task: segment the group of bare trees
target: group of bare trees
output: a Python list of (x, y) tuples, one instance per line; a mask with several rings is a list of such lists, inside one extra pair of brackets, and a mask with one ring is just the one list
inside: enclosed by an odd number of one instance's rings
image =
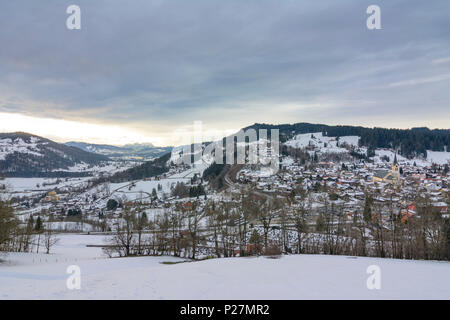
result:
[(200, 256), (230, 257), (238, 255), (263, 254), (271, 255), (283, 253), (325, 254), (383, 257), (406, 259), (427, 259), (450, 260), (450, 224), (448, 219), (435, 209), (429, 200), (419, 195), (413, 199), (417, 206), (417, 213), (413, 215), (408, 213), (407, 208), (392, 200), (383, 202), (374, 201), (373, 195), (366, 194), (365, 200), (351, 212), (344, 210), (344, 201), (336, 201), (336, 195), (331, 193), (315, 193), (300, 190), (296, 197), (268, 197), (244, 192), (235, 200), (178, 202), (165, 208), (163, 213), (148, 219), (140, 207), (125, 208), (109, 244), (105, 249), (112, 256), (170, 254), (196, 259)]
[[(319, 197), (320, 209), (313, 210), (305, 197), (293, 210), (292, 219), (296, 236), (296, 246), (288, 245), (294, 248), (296, 253), (313, 253), (347, 255), (397, 258), (402, 259), (425, 259), (450, 260), (450, 220), (444, 216), (440, 210), (433, 206), (429, 199), (419, 194), (414, 197), (413, 202), (418, 211), (414, 213), (408, 211), (407, 205), (400, 205), (390, 200), (382, 202), (374, 201), (371, 195), (366, 194), (364, 204), (354, 209), (350, 216), (344, 209), (343, 203), (336, 204), (326, 196)], [(315, 218), (315, 222), (311, 223), (313, 219), (311, 212)], [(286, 228), (281, 223), (280, 228)]]
[(56, 235), (50, 227), (46, 228), (45, 227), (40, 217), (35, 220), (32, 215), (29, 217), (26, 223), (22, 223), (14, 214), (14, 210), (7, 201), (0, 201), (0, 252), (44, 252), (49, 254), (51, 249), (59, 240)]
[(188, 205), (180, 204), (175, 207), (166, 209), (162, 214), (156, 215), (151, 219), (148, 219), (144, 210), (139, 206), (125, 206), (116, 224), (114, 233), (105, 246), (104, 251), (110, 256), (155, 255), (173, 254), (175, 256), (181, 256), (182, 255), (195, 259), (202, 236), (200, 228), (200, 223), (205, 213), (198, 208), (198, 202), (193, 202)]
[[(246, 255), (249, 251), (261, 253), (263, 248), (267, 249), (272, 242), (269, 238), (271, 223), (275, 216), (275, 205), (266, 201), (257, 201), (248, 196), (243, 196), (241, 201), (208, 201), (204, 203), (198, 200), (185, 202), (179, 202), (166, 208), (162, 214), (155, 215), (152, 219), (147, 219), (144, 210), (139, 206), (124, 208), (117, 224), (113, 235), (103, 249), (109, 256), (122, 256), (156, 254), (170, 254), (196, 259), (201, 252), (203, 256), (231, 257), (238, 255)], [(251, 230), (255, 223), (260, 223), (264, 226), (262, 234), (263, 246), (258, 246), (259, 250), (255, 250), (255, 246), (249, 249)]]

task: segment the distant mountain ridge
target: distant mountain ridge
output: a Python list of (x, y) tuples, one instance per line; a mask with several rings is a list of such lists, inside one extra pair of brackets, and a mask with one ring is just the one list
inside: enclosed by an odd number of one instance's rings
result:
[(13, 133), (0, 133), (0, 176), (31, 177), (68, 176), (79, 176), (86, 175), (86, 173), (71, 171), (70, 168), (81, 164), (94, 165), (110, 160), (107, 156), (92, 153), (52, 141), (48, 139), (34, 135), (22, 132), (15, 132)]
[(167, 153), (171, 153), (172, 147), (156, 147), (149, 143), (139, 144), (139, 143), (123, 145), (124, 146), (117, 146), (102, 144), (94, 144), (81, 142), (71, 141), (71, 142), (64, 143), (68, 146), (74, 147), (88, 152), (105, 155), (111, 158), (121, 158), (119, 159), (128, 158), (141, 158), (144, 160), (148, 160), (152, 159), (157, 158)]

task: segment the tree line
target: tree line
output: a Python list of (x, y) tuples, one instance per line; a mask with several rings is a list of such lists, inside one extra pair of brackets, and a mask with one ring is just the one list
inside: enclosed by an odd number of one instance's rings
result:
[[(414, 216), (391, 200), (383, 203), (374, 200), (374, 195), (367, 194), (363, 203), (357, 207), (351, 215), (344, 211), (344, 205), (335, 201), (338, 196), (326, 193), (313, 200), (311, 192), (299, 192), (300, 202), (291, 197), (285, 199), (260, 197), (250, 193), (242, 195), (233, 201), (196, 200), (185, 202), (178, 202), (165, 208), (163, 213), (155, 215), (149, 219), (143, 210), (138, 206), (124, 208), (117, 226), (106, 250), (111, 256), (148, 255), (170, 255), (188, 257), (194, 259), (201, 257), (227, 257), (253, 255), (306, 254), (324, 254), (380, 257), (404, 259), (450, 260), (450, 221), (441, 214), (432, 204), (429, 199), (419, 194), (413, 199), (417, 207), (417, 212)], [(320, 209), (314, 208), (313, 201), (320, 203)]]
[[(192, 199), (166, 204), (163, 213), (150, 217), (139, 203), (124, 205), (105, 250), (111, 256), (152, 255), (170, 255), (188, 257), (194, 259), (201, 257), (227, 257), (252, 255), (307, 254), (324, 254), (416, 259), (450, 260), (450, 219), (445, 217), (419, 189), (415, 195), (403, 195), (401, 201), (394, 201), (393, 197), (383, 202), (377, 201), (376, 194), (366, 193), (364, 200), (350, 212), (344, 208), (345, 201), (336, 201), (339, 197), (335, 194), (321, 190), (318, 194), (311, 191), (298, 190), (287, 197), (267, 197), (249, 192), (242, 192), (232, 200)], [(26, 222), (19, 221), (14, 214), (14, 210), (7, 201), (0, 201), (0, 252), (48, 252), (58, 241), (50, 225), (46, 228), (41, 218), (30, 216)], [(416, 212), (412, 214), (404, 204), (414, 203)]]
[(15, 215), (13, 209), (7, 201), (0, 201), (0, 252), (44, 252), (49, 255), (51, 249), (59, 240), (51, 228), (45, 226), (40, 216), (35, 219), (31, 214), (26, 223), (22, 223)]

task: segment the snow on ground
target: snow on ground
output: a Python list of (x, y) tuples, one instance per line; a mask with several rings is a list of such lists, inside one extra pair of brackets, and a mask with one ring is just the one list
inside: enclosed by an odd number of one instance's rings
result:
[(312, 144), (316, 145), (316, 139), (320, 139), (323, 136), (321, 132), (317, 132), (319, 133), (312, 133), (300, 134), (296, 135), (293, 139), (286, 141), (286, 143), (285, 144), (291, 147), (298, 148), (304, 148)]
[[(154, 188), (160, 196), (163, 193), (170, 193), (171, 187), (176, 185), (179, 182), (189, 183), (190, 179), (188, 178), (167, 178), (169, 179), (153, 180), (143, 180), (134, 182), (134, 186), (131, 182), (119, 183), (114, 183), (110, 185), (111, 190), (114, 191), (113, 195), (118, 195), (125, 194), (129, 200), (139, 199), (140, 198), (149, 196), (152, 192)], [(158, 190), (158, 185), (162, 186), (162, 190)]]
[[(348, 136), (334, 137), (324, 136), (322, 132), (313, 133), (299, 134), (292, 139), (285, 142), (285, 145), (300, 149), (312, 146), (324, 153), (341, 153), (348, 152), (348, 150), (341, 147), (345, 144), (351, 146), (358, 147), (360, 136)], [(400, 155), (389, 149), (379, 148), (375, 150), (374, 160), (379, 163), (383, 162), (382, 157), (386, 156), (389, 158), (389, 162), (392, 163), (396, 155), (399, 163), (404, 164), (413, 165), (415, 162), (417, 166), (425, 167), (429, 166), (433, 163), (443, 165), (450, 162), (450, 152), (441, 151), (441, 152), (427, 150), (427, 159), (415, 158), (410, 160)], [(366, 153), (366, 148), (360, 147), (355, 152)], [(312, 156), (315, 151), (309, 151)]]
[(8, 155), (16, 152), (21, 153), (25, 153), (32, 154), (38, 156), (42, 156), (39, 149), (37, 148), (37, 144), (41, 140), (35, 137), (30, 137), (30, 142), (26, 142), (21, 138), (17, 138), (13, 140), (9, 138), (0, 139), (0, 160), (5, 160)]
[(39, 194), (43, 194), (56, 189), (57, 188), (63, 191), (67, 188), (80, 187), (86, 184), (90, 177), (85, 177), (81, 178), (11, 178), (6, 178), (0, 181), (0, 185), (6, 185), (6, 193), (11, 196), (17, 197), (30, 196)]
[(375, 155), (373, 158), (376, 163), (383, 163), (384, 161), (382, 158), (386, 156), (389, 158), (389, 163), (393, 163), (396, 156), (397, 160), (400, 165), (405, 165), (405, 164), (410, 166), (415, 165), (419, 167), (424, 167), (431, 166), (432, 162), (429, 157), (429, 155), (427, 159), (425, 159), (422, 157), (418, 157), (410, 159), (407, 159), (407, 158), (395, 153), (395, 151), (389, 149), (385, 149), (381, 148), (383, 149), (376, 149), (375, 151)]
[[(158, 180), (140, 180), (132, 182), (116, 183), (110, 184), (110, 189), (114, 191), (113, 195), (118, 195), (125, 194), (129, 200), (138, 199), (150, 195), (154, 189), (157, 191), (158, 195), (166, 194), (170, 194), (172, 188), (176, 186), (177, 183), (189, 183), (194, 176), (201, 177), (209, 164), (201, 162), (203, 163), (193, 164), (192, 168), (173, 174), (169, 177)], [(161, 190), (158, 190), (158, 185), (161, 185)]]
[(56, 168), (51, 171), (70, 172), (89, 172), (95, 174), (106, 173), (110, 175), (114, 174), (118, 172), (124, 171), (139, 164), (135, 162), (131, 161), (123, 162), (107, 161), (109, 162), (104, 162), (99, 165), (90, 165), (84, 162), (78, 163), (66, 169), (62, 168)]
[(388, 157), (390, 163), (393, 163), (396, 156), (398, 162), (408, 161), (408, 159), (400, 155), (389, 149), (376, 149), (375, 151), (375, 155), (374, 160), (377, 162), (383, 162), (382, 157)]
[[(194, 143), (196, 144), (178, 146), (173, 148), (171, 152), (171, 156), (168, 162), (169, 165), (172, 161), (175, 164), (182, 164), (188, 157), (192, 155), (197, 154), (203, 155), (203, 145), (199, 143)], [(194, 152), (191, 151), (193, 150)]]
[(178, 173), (176, 173), (170, 176), (169, 179), (173, 180), (174, 179), (184, 179), (188, 181), (196, 175), (198, 176), (196, 177), (200, 177), (202, 176), (204, 171), (208, 168), (210, 164), (202, 161), (197, 162), (199, 163), (194, 163), (191, 168)]
[(374, 160), (377, 162), (383, 162), (382, 157), (386, 155), (389, 159), (389, 163), (393, 163), (395, 156), (400, 164), (406, 164), (411, 165), (415, 164), (422, 167), (430, 166), (434, 163), (436, 164), (443, 165), (450, 162), (450, 152), (443, 152), (433, 151), (427, 150), (427, 156), (426, 160), (421, 158), (408, 159), (396, 153), (392, 150), (386, 149), (375, 149), (375, 155)]
[(427, 150), (427, 159), (429, 162), (441, 165), (446, 165), (444, 164), (450, 163), (450, 152), (439, 152)]
[[(200, 262), (190, 262), (168, 265), (161, 262), (183, 262), (180, 258), (168, 257), (107, 258), (102, 255), (100, 248), (86, 248), (85, 244), (102, 244), (105, 236), (69, 235), (61, 235), (61, 242), (54, 250), (55, 254), (12, 254), (7, 257), (9, 263), (0, 264), (0, 299), (450, 299), (450, 262), (421, 261), (318, 255), (299, 255), (285, 256), (279, 259), (269, 259), (264, 257), (213, 259)], [(81, 290), (69, 290), (66, 286), (67, 277), (66, 268), (75, 264), (81, 268)], [(368, 277), (367, 268), (372, 265), (380, 266), (381, 273), (381, 290), (367, 290), (366, 282)]]
[(3, 284), (2, 271), (11, 271), (14, 269), (21, 267), (27, 267), (39, 269), (51, 265), (56, 264), (73, 263), (84, 260), (106, 259), (106, 256), (102, 252), (101, 248), (93, 247), (86, 247), (87, 244), (96, 245), (100, 245), (105, 243), (107, 237), (102, 235), (61, 234), (57, 234), (58, 242), (51, 250), (51, 255), (43, 254), (44, 249), (41, 247), (40, 253), (10, 253), (5, 256), (0, 256), (0, 259), (4, 260), (4, 262), (0, 264), (0, 284)]
[(344, 145), (344, 143), (350, 146), (358, 146), (359, 138), (358, 136), (350, 136), (334, 137), (324, 136), (322, 132), (312, 133), (300, 134), (296, 135), (293, 139), (286, 141), (285, 145), (295, 148), (305, 148), (309, 146), (313, 146), (318, 149), (323, 153), (343, 153), (348, 152), (348, 150), (339, 146)]
[(339, 143), (345, 143), (349, 145), (349, 146), (353, 146), (358, 147), (360, 138), (359, 136), (341, 136), (343, 137), (339, 137)]
[(286, 166), (293, 165), (295, 161), (294, 160), (292, 157), (286, 156), (282, 158), (281, 163), (281, 164)]
[(91, 178), (88, 177), (81, 178), (31, 178), (6, 178), (0, 182), (6, 185), (11, 192), (19, 192), (42, 191), (47, 191), (55, 189), (56, 187), (73, 186), (79, 185), (85, 182)]
[(191, 168), (182, 172), (173, 175), (169, 178), (175, 179), (176, 178), (191, 178), (195, 175), (202, 176), (204, 171), (211, 165), (214, 161), (213, 157), (208, 153), (204, 154), (204, 150), (201, 144), (194, 144), (194, 154), (190, 150), (190, 146), (181, 146), (173, 148), (171, 153), (171, 157), (167, 163), (182, 164), (188, 159), (190, 160), (192, 155), (196, 154), (195, 161), (192, 165), (189, 161)]

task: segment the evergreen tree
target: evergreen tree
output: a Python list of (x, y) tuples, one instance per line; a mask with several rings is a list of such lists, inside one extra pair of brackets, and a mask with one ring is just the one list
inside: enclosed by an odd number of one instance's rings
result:
[(107, 203), (106, 207), (108, 211), (114, 210), (118, 207), (119, 203), (114, 199), (109, 199), (107, 202)]
[(39, 215), (38, 218), (37, 217), (35, 226), (34, 230), (40, 232), (38, 231), (42, 231), (43, 225), (42, 226), (42, 221)]
[(323, 232), (325, 229), (326, 222), (324, 216), (321, 214), (318, 215), (316, 222), (316, 231), (319, 232)]
[(372, 209), (373, 199), (368, 195), (366, 195), (366, 197), (363, 214), (364, 219), (366, 222), (370, 222), (372, 218)]

